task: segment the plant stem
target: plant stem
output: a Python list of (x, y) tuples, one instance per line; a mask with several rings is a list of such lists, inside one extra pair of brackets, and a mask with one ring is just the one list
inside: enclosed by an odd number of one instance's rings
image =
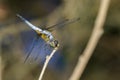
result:
[(54, 48), (54, 49), (51, 53), (51, 54), (46, 56), (46, 60), (45, 61), (41, 72), (38, 80), (42, 80), (42, 78), (46, 69), (47, 66), (50, 60), (53, 56), (55, 52), (56, 52), (58, 48)]
[(79, 80), (79, 78), (81, 78), (83, 72), (89, 60), (92, 55), (95, 48), (96, 48), (97, 44), (103, 33), (103, 26), (106, 18), (107, 12), (107, 11), (109, 7), (110, 0), (101, 0), (101, 2), (98, 14), (94, 25), (94, 28), (89, 41), (83, 53), (79, 58), (78, 62), (72, 74), (69, 79), (70, 80)]

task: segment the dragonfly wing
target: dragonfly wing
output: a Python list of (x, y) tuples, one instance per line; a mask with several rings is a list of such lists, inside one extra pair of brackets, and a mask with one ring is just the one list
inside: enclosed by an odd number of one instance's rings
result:
[(48, 27), (45, 29), (52, 31), (53, 28), (58, 27), (64, 26), (68, 24), (73, 23), (80, 20), (80, 18), (76, 18), (74, 19), (70, 19), (72, 20), (66, 19), (65, 19), (62, 21), (54, 25)]
[(29, 51), (28, 52), (26, 57), (24, 61), (25, 63), (29, 57), (30, 56), (32, 51), (37, 43), (39, 38), (39, 36), (36, 36), (33, 41)]
[(50, 54), (53, 50), (53, 48), (48, 44), (47, 44), (44, 40), (42, 45), (38, 47), (40, 49), (35, 53), (37, 53), (35, 57), (34, 58), (35, 62), (40, 63), (45, 61), (46, 57), (46, 56), (50, 55)]
[(46, 27), (46, 30), (52, 31), (52, 29), (58, 26), (60, 26), (67, 22), (69, 20), (67, 19), (64, 20), (59, 22), (58, 23), (48, 27)]
[(52, 52), (53, 48), (48, 44), (40, 37), (37, 39), (37, 42), (35, 42), (34, 46), (30, 54), (29, 55), (28, 60), (27, 58), (27, 62), (32, 63), (36, 62), (39, 63), (43, 62), (45, 60), (46, 56), (50, 54)]

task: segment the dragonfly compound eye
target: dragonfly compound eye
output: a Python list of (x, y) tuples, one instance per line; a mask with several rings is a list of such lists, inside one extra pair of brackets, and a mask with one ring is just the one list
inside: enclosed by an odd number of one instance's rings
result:
[(58, 41), (56, 40), (52, 40), (54, 41), (49, 42), (50, 46), (54, 48), (58, 47), (59, 45)]
[(59, 46), (59, 44), (57, 40), (54, 40), (54, 46), (57, 47)]

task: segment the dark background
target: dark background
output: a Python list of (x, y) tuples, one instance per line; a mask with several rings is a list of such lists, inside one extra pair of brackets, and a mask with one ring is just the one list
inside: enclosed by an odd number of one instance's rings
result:
[[(43, 28), (45, 26), (49, 26), (57, 23), (65, 18), (70, 19), (76, 18), (80, 17), (80, 21), (78, 21), (74, 23), (57, 28), (52, 32), (55, 37), (59, 42), (60, 44), (60, 48), (51, 61), (47, 69), (43, 78), (43, 80), (67, 80), (71, 74), (78, 59), (79, 55), (81, 55), (86, 46), (91, 34), (98, 11), (100, 3), (100, 0), (36, 0), (32, 1), (28, 0), (1, 0), (0, 3), (0, 58), (1, 60), (0, 67), (2, 70), (2, 80), (37, 80), (39, 76), (43, 64), (31, 63), (33, 64), (24, 64), (23, 61), (25, 57), (25, 53), (26, 46), (30, 46), (35, 35), (34, 31), (33, 31), (22, 21), (18, 18), (16, 17), (16, 13), (18, 13), (35, 25), (41, 27), (42, 24)], [(100, 40), (99, 41), (91, 58), (82, 76), (82, 80), (120, 80), (120, 9), (119, 0), (111, 0), (111, 1), (104, 27), (104, 33)]]

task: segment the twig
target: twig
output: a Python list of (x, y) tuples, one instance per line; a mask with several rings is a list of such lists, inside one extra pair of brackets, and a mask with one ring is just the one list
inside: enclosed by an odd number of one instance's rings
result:
[(82, 77), (81, 76), (89, 60), (92, 55), (94, 50), (97, 45), (97, 44), (103, 33), (103, 26), (106, 18), (107, 12), (109, 6), (110, 0), (101, 0), (101, 2), (99, 10), (98, 15), (95, 22), (93, 31), (90, 39), (83, 53), (79, 58), (79, 60), (70, 78), (68, 79), (71, 80), (80, 80), (78, 79)]
[(38, 80), (42, 80), (43, 75), (48, 64), (50, 60), (53, 56), (55, 52), (56, 52), (58, 48), (55, 48), (51, 53), (50, 55), (46, 56), (46, 60), (44, 64), (41, 72)]

